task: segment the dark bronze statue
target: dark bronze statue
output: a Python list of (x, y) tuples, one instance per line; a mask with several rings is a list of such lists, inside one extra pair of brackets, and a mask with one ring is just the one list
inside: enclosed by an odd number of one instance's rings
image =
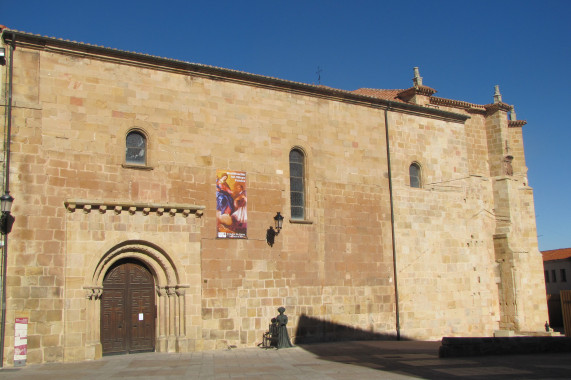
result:
[(284, 314), (285, 310), (284, 306), (277, 309), (280, 314), (276, 318), (278, 334), (278, 338), (277, 347), (278, 349), (282, 348), (286, 348), (293, 347), (292, 343), (291, 343), (287, 329), (288, 317)]

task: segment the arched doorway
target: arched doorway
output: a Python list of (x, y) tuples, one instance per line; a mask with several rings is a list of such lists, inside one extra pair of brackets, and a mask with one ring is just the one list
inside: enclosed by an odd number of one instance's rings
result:
[(101, 296), (101, 313), (100, 324), (102, 351), (103, 355), (154, 351), (155, 347), (156, 314), (155, 297), (155, 282), (152, 274), (142, 263), (134, 259), (123, 259), (114, 263), (105, 275), (103, 282), (103, 288)]

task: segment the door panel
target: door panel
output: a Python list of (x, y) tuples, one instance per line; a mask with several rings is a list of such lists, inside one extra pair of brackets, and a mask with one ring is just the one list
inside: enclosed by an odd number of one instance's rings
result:
[(155, 303), (154, 280), (150, 272), (144, 266), (132, 261), (122, 261), (111, 268), (107, 274), (103, 283), (103, 291), (101, 301), (101, 339), (104, 355), (146, 351), (153, 351), (155, 339)]
[(101, 319), (101, 330), (106, 332), (102, 337), (103, 352), (123, 352), (127, 350), (126, 341), (126, 330), (124, 321), (125, 317), (125, 289), (105, 289), (105, 295), (101, 300), (101, 308), (102, 312)]
[(144, 289), (132, 290), (132, 299), (130, 316), (131, 320), (131, 351), (137, 350), (148, 350), (154, 346), (154, 330), (155, 326), (154, 305), (154, 295), (153, 288), (148, 288)]

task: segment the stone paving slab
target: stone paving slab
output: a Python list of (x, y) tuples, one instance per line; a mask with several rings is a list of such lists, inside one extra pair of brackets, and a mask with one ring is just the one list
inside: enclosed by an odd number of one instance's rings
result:
[(437, 357), (440, 342), (366, 341), (314, 344), (279, 350), (267, 350), (252, 348), (211, 351), (181, 354), (148, 353), (106, 357), (97, 361), (35, 365), (18, 368), (0, 368), (0, 380), (80, 380), (103, 379), (109, 380), (124, 379), (142, 380), (151, 379), (167, 380), (184, 379), (266, 379), (274, 378), (303, 379), (361, 380), (370, 379), (489, 379), (490, 377), (504, 379), (571, 379), (571, 353), (486, 356), (441, 359)]

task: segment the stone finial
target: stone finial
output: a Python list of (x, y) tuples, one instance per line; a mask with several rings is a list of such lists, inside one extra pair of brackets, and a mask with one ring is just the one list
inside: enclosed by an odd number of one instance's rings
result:
[(414, 87), (418, 87), (423, 85), (422, 80), (423, 78), (420, 76), (418, 67), (414, 67), (414, 76), (413, 81)]
[(500, 92), (499, 85), (495, 85), (494, 88), (495, 88), (494, 97), (494, 103), (501, 103), (502, 101), (502, 97)]
[(515, 110), (515, 106), (512, 105), (510, 113), (510, 120), (512, 121), (516, 121), (517, 119), (516, 113)]

